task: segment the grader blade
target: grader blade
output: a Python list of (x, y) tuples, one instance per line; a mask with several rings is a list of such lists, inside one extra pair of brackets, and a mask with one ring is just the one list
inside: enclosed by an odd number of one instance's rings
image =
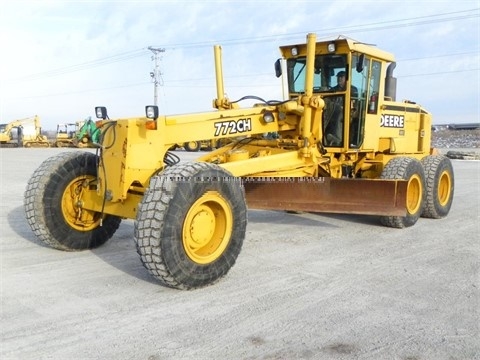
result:
[(406, 216), (406, 203), (407, 181), (392, 180), (313, 178), (246, 178), (243, 182), (248, 207), (252, 209), (286, 210), (354, 214), (397, 216)]

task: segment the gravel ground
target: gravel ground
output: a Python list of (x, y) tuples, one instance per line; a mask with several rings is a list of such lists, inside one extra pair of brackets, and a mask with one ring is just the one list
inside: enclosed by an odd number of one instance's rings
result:
[[(141, 265), (133, 240), (133, 220), (123, 221), (114, 237), (101, 248), (80, 252), (65, 252), (54, 250), (39, 243), (26, 223), (22, 203), (26, 182), (42, 160), (67, 149), (0, 149), (1, 179), (0, 292), (0, 358), (9, 360), (120, 359), (158, 360), (173, 359), (326, 359), (471, 360), (480, 359), (480, 284), (479, 211), (480, 161), (453, 160), (456, 184), (455, 196), (449, 217), (440, 220), (420, 219), (415, 226), (403, 230), (381, 227), (377, 217), (307, 213), (292, 214), (276, 211), (249, 211), (246, 240), (237, 262), (228, 275), (215, 285), (193, 291), (177, 291), (160, 286)], [(176, 152), (185, 160), (196, 156), (183, 152)]]

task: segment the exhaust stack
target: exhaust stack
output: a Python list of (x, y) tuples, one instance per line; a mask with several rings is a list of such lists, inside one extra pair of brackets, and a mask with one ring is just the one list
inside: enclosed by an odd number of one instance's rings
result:
[(396, 101), (396, 94), (397, 80), (396, 78), (392, 76), (394, 70), (396, 66), (396, 62), (391, 62), (393, 63), (390, 63), (387, 69), (386, 77), (385, 82), (385, 96), (389, 98), (393, 101)]

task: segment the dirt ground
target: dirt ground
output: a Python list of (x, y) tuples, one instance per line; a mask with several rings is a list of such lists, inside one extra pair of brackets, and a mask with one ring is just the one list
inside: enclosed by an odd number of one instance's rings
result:
[[(453, 160), (456, 184), (454, 201), (449, 217), (440, 220), (422, 219), (413, 227), (401, 230), (382, 227), (376, 217), (304, 213), (296, 214), (274, 211), (249, 211), (246, 240), (237, 262), (226, 277), (216, 284), (199, 290), (183, 291), (162, 287), (144, 269), (136, 252), (133, 237), (133, 220), (123, 221), (114, 237), (103, 246), (92, 251), (64, 252), (40, 244), (26, 223), (23, 208), (23, 194), (30, 175), (45, 158), (68, 149), (20, 149), (0, 149), (1, 181), (0, 289), (1, 293), (1, 359), (144, 359), (399, 359), (403, 360), (444, 359), (480, 359), (480, 247), (479, 243), (480, 221), (480, 161)], [(193, 155), (178, 152), (184, 159)]]

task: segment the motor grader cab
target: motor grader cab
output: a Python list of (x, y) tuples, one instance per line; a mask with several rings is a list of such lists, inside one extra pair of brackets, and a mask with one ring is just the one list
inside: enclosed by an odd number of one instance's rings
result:
[[(33, 116), (13, 121), (9, 123), (3, 124), (0, 128), (0, 143), (2, 147), (16, 147), (20, 146), (27, 147), (49, 147), (50, 143), (47, 138), (47, 137), (41, 134), (40, 116), (35, 115)], [(13, 131), (16, 129), (17, 135), (15, 140), (13, 136)]]
[[(448, 214), (453, 199), (454, 179), (452, 166), (448, 158), (434, 154), (430, 148), (430, 131), (431, 115), (418, 104), (395, 101), (395, 82), (392, 76), (394, 56), (373, 47), (346, 39), (317, 42), (315, 34), (308, 34), (306, 43), (280, 47), (282, 60), (277, 62), (276, 72), (288, 87), (288, 97), (283, 100), (266, 100), (250, 95), (233, 102), (224, 96), (220, 46), (214, 46), (217, 93), (212, 112), (178, 115), (160, 115), (156, 106), (147, 106), (145, 117), (110, 119), (104, 107), (96, 107), (97, 127), (101, 132), (97, 153), (76, 152), (64, 153), (46, 160), (32, 175), (25, 193), (25, 213), (33, 232), (44, 242), (55, 248), (66, 250), (79, 250), (100, 246), (112, 236), (123, 218), (134, 219), (134, 240), (142, 262), (148, 271), (164, 285), (181, 289), (197, 288), (213, 283), (226, 274), (233, 265), (241, 249), (246, 232), (247, 208), (364, 214), (379, 215), (383, 225), (400, 228), (414, 225), (419, 217), (442, 218)], [(175, 143), (228, 137), (232, 142), (191, 162), (183, 162), (169, 150)], [(239, 102), (244, 99), (258, 99), (253, 107), (241, 108)], [(335, 81), (341, 71), (345, 72), (345, 86), (336, 86)]]
[[(361, 152), (386, 153), (390, 154), (419, 153), (425, 154), (430, 151), (430, 139), (431, 115), (420, 106), (410, 101), (396, 102), (396, 79), (392, 76), (396, 63), (393, 55), (369, 45), (362, 44), (349, 39), (337, 39), (317, 44), (312, 74), (307, 74), (307, 66), (306, 45), (281, 47), (281, 51), (286, 64), (288, 90), (289, 98), (294, 99), (304, 95), (306, 79), (312, 79), (312, 96), (320, 95), (325, 104), (322, 115), (321, 146), (330, 148), (329, 153)], [(348, 171), (347, 176), (358, 176), (358, 169), (352, 168), (353, 172)], [(337, 83), (342, 76), (346, 81), (342, 89)], [(282, 67), (276, 63), (277, 76), (281, 75)]]

